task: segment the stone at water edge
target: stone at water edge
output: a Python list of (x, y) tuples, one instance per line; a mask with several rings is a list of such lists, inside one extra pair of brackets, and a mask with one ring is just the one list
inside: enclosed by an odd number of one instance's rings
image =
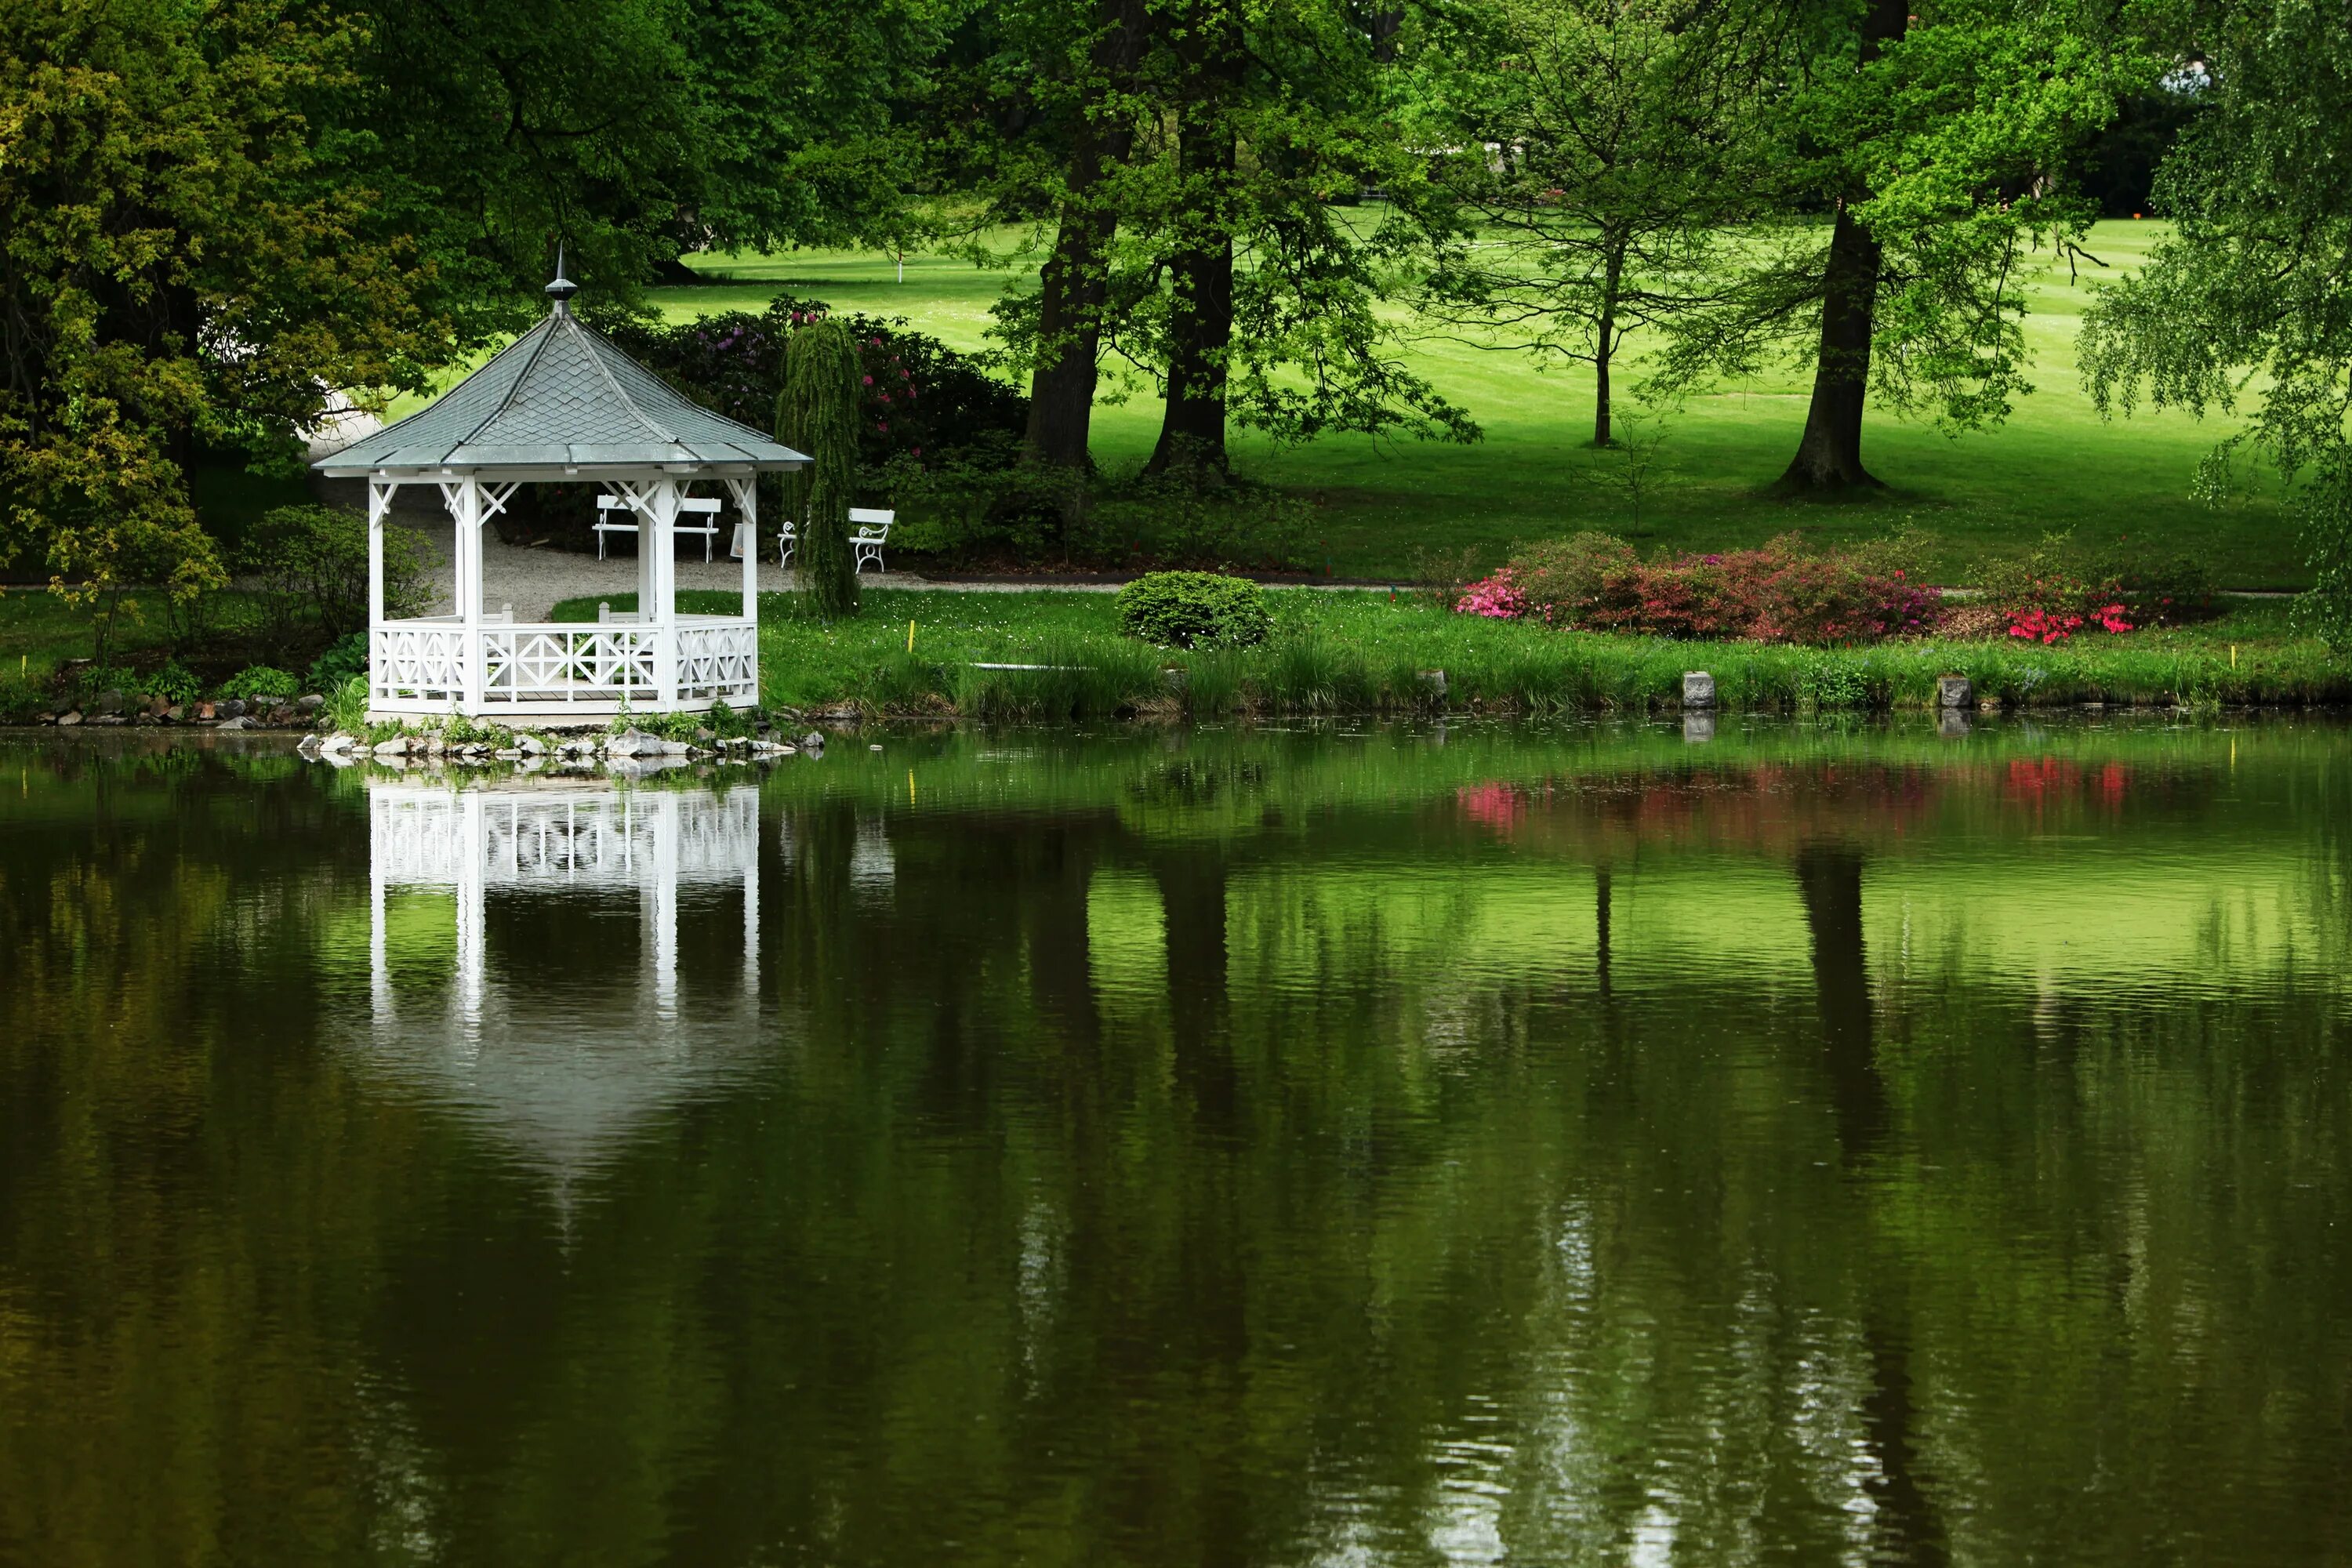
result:
[(197, 721), (211, 721), (218, 716), (218, 710), (215, 703), (208, 701), (199, 701), (194, 705), (194, 717)]
[(825, 739), (822, 733), (813, 731), (803, 737), (801, 743), (803, 749), (811, 752), (821, 752), (825, 744)]
[(515, 749), (526, 755), (537, 756), (545, 754), (549, 749), (545, 742), (534, 734), (524, 733), (516, 737)]
[(220, 716), (224, 718), (236, 718), (244, 716), (247, 710), (247, 705), (243, 700), (230, 699), (216, 705)]
[(97, 694), (89, 706), (88, 712), (92, 715), (103, 716), (120, 713), (125, 706), (125, 696), (120, 689), (110, 689)]
[(1937, 685), (1939, 707), (1946, 710), (1965, 709), (1974, 701), (1972, 681), (1965, 675), (1945, 675), (1938, 678)]
[(79, 726), (83, 721), (83, 716), (79, 710), (70, 710), (58, 717), (57, 722), (60, 727)]
[(409, 752), (410, 742), (406, 737), (396, 736), (373, 745), (370, 753), (375, 757), (384, 759), (404, 758)]
[(313, 693), (301, 696), (295, 705), (299, 711), (306, 715), (314, 713), (325, 705), (325, 700), (321, 694)]
[(1709, 671), (1687, 671), (1682, 677), (1682, 703), (1685, 708), (1711, 709), (1716, 705), (1716, 680)]
[(222, 731), (242, 731), (254, 727), (254, 721), (240, 716), (230, 718), (220, 722), (216, 728)]

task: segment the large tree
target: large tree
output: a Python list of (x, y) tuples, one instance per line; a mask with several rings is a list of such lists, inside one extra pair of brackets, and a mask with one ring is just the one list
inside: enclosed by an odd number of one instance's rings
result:
[(432, 0), (357, 0), (364, 47), (352, 95), (342, 107), (381, 199), (419, 239), (467, 304), (487, 313), (482, 332), (510, 326), (532, 306), (559, 237), (571, 247), (573, 273), (610, 294), (662, 277), (681, 280), (680, 256), (705, 248), (857, 241), (902, 243), (913, 227), (903, 196), (917, 163), (903, 105), (919, 97), (940, 37), (947, 0), (508, 0), (460, 6)]
[(2158, 210), (2174, 225), (2140, 272), (2104, 289), (2086, 314), (2078, 349), (2086, 381), (2101, 409), (2128, 412), (2140, 401), (2202, 412), (2233, 413), (2251, 391), (2246, 425), (2219, 445), (2201, 479), (2215, 500), (2224, 497), (2243, 448), (2260, 452), (2287, 477), (2309, 533), (2320, 626), (2338, 647), (2352, 647), (2352, 303), (2344, 275), (2352, 230), (2352, 13), (2316, 0), (2230, 0), (2230, 4), (2181, 5), (2166, 17), (2175, 51), (2166, 89), (2198, 107), (2157, 178)]
[(1788, 225), (1748, 237), (1752, 266), (1722, 307), (1678, 323), (1667, 381), (1685, 384), (1696, 374), (1752, 372), (1768, 354), (1792, 350), (1813, 375), (1806, 425), (1782, 484), (1795, 491), (1829, 492), (1877, 486), (1861, 455), (1864, 409), (1873, 393), (1902, 413), (1924, 413), (1956, 431), (2000, 421), (2030, 388), (2023, 330), (2026, 254), (2045, 245), (2071, 254), (2097, 212), (2073, 184), (2073, 166), (2144, 64), (2096, 0), (1836, 0), (1789, 10), (1791, 75), (1773, 150)]
[[(1165, 0), (1159, 12), (1169, 43), (1152, 81), (1171, 132), (1130, 251), (1130, 267), (1144, 280), (1127, 346), (1162, 379), (1163, 426), (1148, 468), (1208, 480), (1226, 472), (1229, 422), (1259, 429), (1286, 443), (1339, 431), (1475, 439), (1475, 426), (1405, 363), (1395, 331), (1379, 308), (1398, 289), (1404, 258), (1451, 221), (1414, 117), (1407, 112), (1409, 15), (1318, 0)], [(1368, 189), (1382, 199), (1357, 205)]]
[(25, 561), (46, 556), (60, 588), (115, 595), (128, 583), (163, 583), (182, 598), (221, 582), (219, 552), (195, 523), (183, 465), (198, 440), (282, 452), (328, 409), (338, 389), (413, 386), (449, 348), (453, 323), (435, 309), (440, 278), (380, 205), (330, 107), (354, 86), (362, 38), (349, 16), (292, 0), (121, 0), (104, 6), (26, 0), (0, 8), (0, 338), (6, 374), (0, 391), (0, 552)]
[(1471, 222), (1442, 247), (1423, 303), (1439, 321), (1476, 331), (1480, 345), (1591, 364), (1594, 378), (1594, 445), (1611, 444), (1616, 358), (1630, 335), (1710, 303), (1731, 241), (1731, 225), (1753, 215), (1763, 173), (1761, 109), (1779, 40), (1778, 19), (1763, 7), (1684, 0), (1487, 0), (1481, 32), (1444, 81), (1453, 155), (1444, 167)]

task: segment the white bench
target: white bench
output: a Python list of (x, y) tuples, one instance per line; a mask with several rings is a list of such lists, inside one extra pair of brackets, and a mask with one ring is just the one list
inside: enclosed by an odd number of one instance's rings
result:
[[(854, 572), (860, 572), (869, 563), (880, 571), (885, 570), (881, 552), (895, 519), (895, 510), (852, 507), (847, 510), (847, 521), (856, 528), (848, 539), (853, 547)], [(796, 524), (788, 518), (782, 525), (778, 536), (781, 564), (789, 566), (799, 539)]]
[[(718, 527), (715, 521), (693, 524), (683, 520), (688, 514), (714, 519), (721, 502), (711, 498), (688, 499), (678, 501), (679, 521), (673, 522), (674, 534), (698, 533), (705, 538), (706, 563), (711, 561)], [(640, 526), (636, 521), (611, 521), (602, 517), (593, 527), (597, 535), (599, 559), (605, 558), (607, 533), (638, 533)], [(598, 497), (599, 514), (631, 510), (633, 504), (622, 497), (608, 494)]]
[(862, 572), (869, 563), (880, 573), (885, 570), (881, 552), (895, 518), (895, 510), (853, 508), (848, 510), (847, 520), (856, 529), (850, 536), (854, 555), (853, 572)]

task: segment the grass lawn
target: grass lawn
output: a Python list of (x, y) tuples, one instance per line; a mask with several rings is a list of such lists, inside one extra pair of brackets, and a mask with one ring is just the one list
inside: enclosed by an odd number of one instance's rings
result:
[[(802, 709), (855, 706), (870, 713), (1055, 720), (1138, 710), (1211, 716), (1245, 709), (1264, 712), (1360, 711), (1434, 707), (1423, 671), (1446, 671), (1445, 706), (1518, 712), (1641, 710), (1674, 705), (1684, 670), (1711, 670), (1727, 709), (1864, 709), (1929, 706), (1939, 674), (1967, 673), (1980, 695), (2027, 707), (2080, 702), (2341, 702), (2352, 699), (2352, 672), (2315, 640), (2295, 635), (2280, 602), (2254, 602), (2202, 626), (2078, 638), (2053, 648), (2013, 643), (1895, 642), (1860, 649), (1822, 649), (1574, 633), (1449, 614), (1410, 594), (1272, 590), (1276, 635), (1259, 648), (1202, 654), (1161, 651), (1120, 635), (1110, 595), (1063, 591), (1015, 594), (867, 590), (859, 618), (831, 626), (803, 617), (793, 595), (761, 598), (762, 696), (769, 705)], [(733, 614), (739, 595), (685, 593), (681, 608)], [(557, 606), (557, 619), (593, 620), (596, 601), (583, 597)], [(1040, 670), (982, 670), (982, 664), (1045, 666)], [(1181, 690), (1165, 671), (1182, 670)]]
[[(1652, 544), (1713, 549), (1756, 542), (1794, 527), (1825, 539), (1869, 536), (1915, 523), (1937, 542), (1925, 564), (1947, 582), (1966, 582), (1983, 555), (2017, 552), (2050, 531), (2073, 529), (2087, 541), (2124, 537), (2205, 554), (2229, 587), (2293, 587), (2306, 581), (2300, 547), (2272, 495), (2216, 512), (2189, 499), (2195, 465), (2230, 426), (2171, 415), (2102, 423), (2079, 386), (2072, 351), (2076, 323), (2102, 273), (2036, 257), (2027, 331), (2038, 387), (1998, 430), (1956, 437), (1874, 411), (1865, 437), (1865, 458), (1890, 489), (1860, 503), (1793, 503), (1759, 495), (1784, 468), (1803, 421), (1811, 371), (1796, 369), (1699, 398), (1665, 418), (1657, 489), (1636, 529), (1616, 473), (1621, 459), (1590, 447), (1591, 374), (1571, 366), (1539, 372), (1526, 357), (1426, 338), (1412, 347), (1414, 365), (1484, 425), (1486, 440), (1465, 447), (1337, 437), (1284, 452), (1244, 432), (1234, 443), (1244, 471), (1317, 500), (1329, 551), (1342, 574), (1401, 574), (1422, 549), (1481, 548), (1497, 558), (1517, 541), (1598, 526)], [(759, 310), (779, 290), (822, 299), (837, 308), (899, 316), (959, 348), (983, 348), (991, 303), (1014, 277), (945, 258), (908, 258), (903, 283), (887, 255), (809, 250), (773, 256), (714, 255), (702, 263), (711, 286), (656, 291), (656, 303), (675, 320), (728, 309)], [(1160, 410), (1149, 387), (1097, 411), (1095, 453), (1112, 472), (1139, 466), (1156, 437)], [(2161, 226), (2113, 221), (2097, 226), (2088, 247), (2118, 275), (2138, 266)]]

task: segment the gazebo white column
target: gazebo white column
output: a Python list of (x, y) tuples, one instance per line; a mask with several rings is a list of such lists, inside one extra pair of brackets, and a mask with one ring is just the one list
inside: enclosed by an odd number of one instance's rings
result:
[(757, 498), (757, 480), (756, 477), (741, 479), (727, 479), (725, 483), (739, 510), (745, 543), (742, 563), (742, 600), (740, 613), (743, 618), (756, 624), (757, 614), (756, 602), (759, 553), (759, 536)]
[(480, 488), (471, 476), (443, 487), (453, 522), (453, 539), (455, 609), (463, 627), (465, 706), (468, 712), (479, 710), (484, 686), (479, 635), (481, 605)]
[(375, 633), (382, 628), (384, 618), (383, 531), (399, 482), (373, 477), (368, 481), (368, 500), (367, 505), (369, 594), (367, 624), (372, 657)]

